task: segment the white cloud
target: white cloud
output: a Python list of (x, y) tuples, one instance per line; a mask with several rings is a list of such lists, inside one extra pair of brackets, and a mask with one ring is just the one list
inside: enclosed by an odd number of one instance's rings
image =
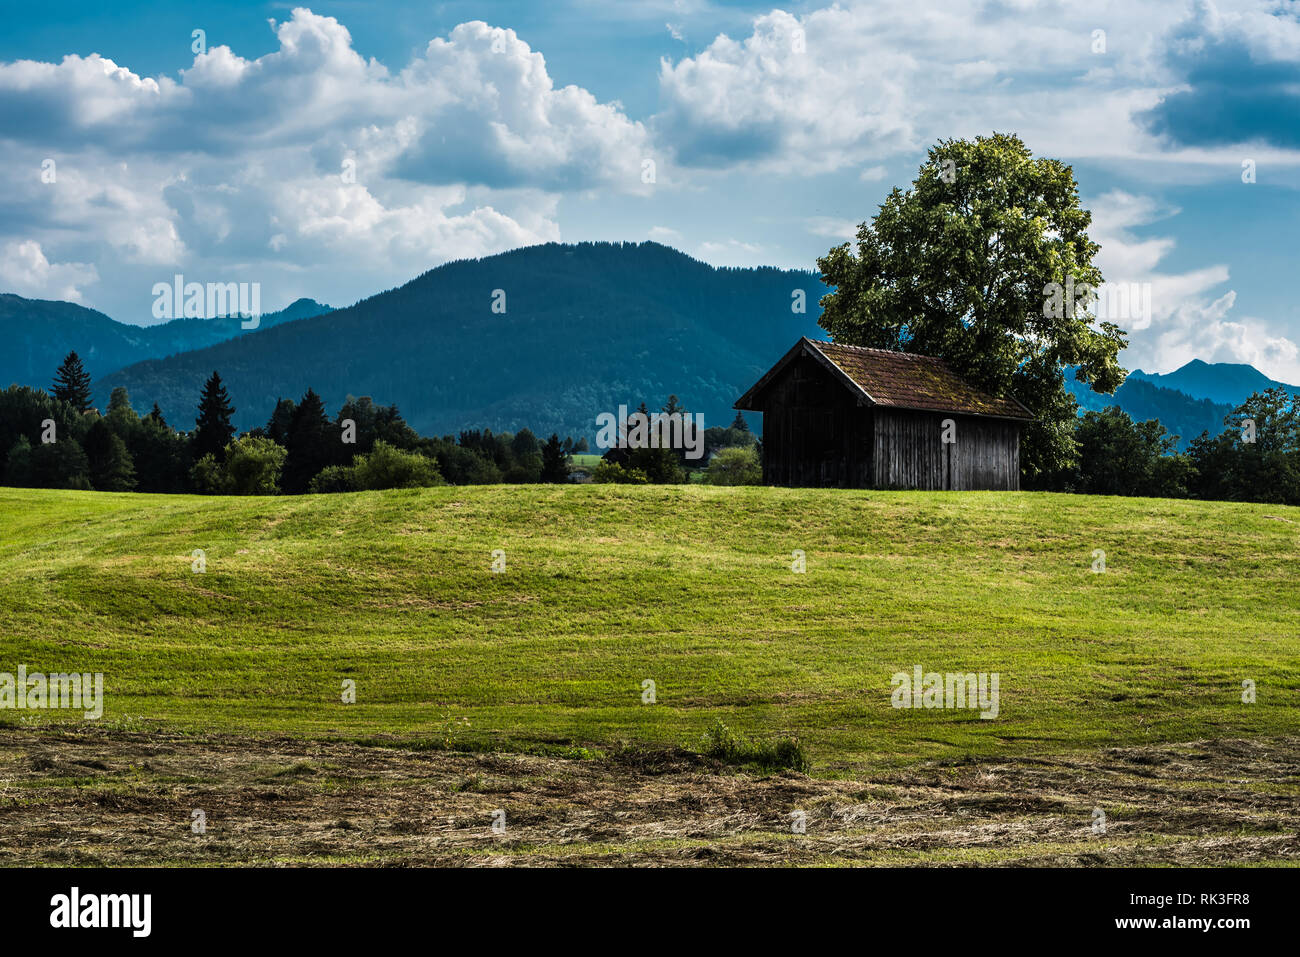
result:
[(0, 280), (9, 290), (25, 297), (83, 302), (81, 287), (98, 281), (98, 274), (94, 265), (83, 263), (50, 263), (38, 241), (7, 242), (0, 251)]
[(1243, 363), (1252, 365), (1274, 379), (1293, 384), (1300, 384), (1300, 348), (1288, 337), (1271, 334), (1263, 321), (1252, 318), (1230, 319), (1229, 315), (1235, 303), (1236, 292), (1229, 291), (1211, 302), (1191, 301), (1179, 305), (1170, 318), (1158, 327), (1150, 351), (1160, 359), (1152, 365), (1142, 367), (1148, 371), (1168, 372), (1196, 358), (1211, 362)]
[(1180, 273), (1161, 271), (1160, 264), (1176, 247), (1172, 237), (1138, 237), (1132, 230), (1177, 216), (1178, 210), (1164, 208), (1152, 199), (1116, 190), (1101, 196), (1092, 206), (1094, 221), (1091, 235), (1102, 247), (1096, 259), (1108, 284), (1148, 284), (1151, 295), (1151, 316), (1115, 320), (1130, 333), (1130, 344), (1122, 358), (1127, 366), (1150, 372), (1170, 372), (1196, 357), (1208, 361), (1248, 363), (1279, 380), (1300, 383), (1300, 351), (1292, 340), (1272, 331), (1269, 324), (1257, 318), (1231, 316), (1238, 294), (1221, 288), (1231, 280), (1227, 264), (1211, 264)]
[[(747, 161), (764, 162), (787, 170), (797, 164), (807, 171), (834, 169), (880, 151), (890, 152), (910, 145), (915, 139), (899, 83), (893, 77), (913, 70), (910, 54), (876, 47), (866, 56), (851, 47), (860, 39), (855, 30), (843, 35), (839, 28), (850, 25), (848, 12), (834, 8), (813, 13), (803, 21), (779, 9), (756, 19), (752, 35), (740, 42), (721, 34), (700, 55), (660, 64), (660, 97), (668, 104), (655, 122), (672, 140), (680, 161), (688, 165), (721, 167)], [(845, 74), (845, 61), (851, 58), (857, 68)]]
[[(1187, 0), (1154, 0), (1141, 4), (1078, 2), (914, 0), (906, 4), (852, 3), (813, 10), (800, 18), (777, 9), (755, 19), (750, 35), (738, 41), (722, 34), (698, 55), (660, 63), (660, 99), (665, 105), (653, 124), (686, 167), (727, 167), (745, 165), (780, 173), (818, 173), (917, 152), (942, 137), (967, 137), (996, 130), (1017, 132), (1039, 154), (1123, 161), (1162, 158), (1199, 166), (1239, 160), (1235, 149), (1175, 148), (1150, 131), (1142, 116), (1185, 81), (1171, 69), (1166, 56), (1188, 14)], [(1236, 30), (1251, 30), (1255, 46), (1276, 56), (1293, 55), (1300, 25), (1262, 0), (1244, 0), (1251, 12), (1233, 20)], [(1268, 160), (1298, 166), (1300, 150), (1269, 150)], [(1106, 52), (1093, 53), (1093, 30), (1106, 26)]]
[(830, 217), (819, 216), (809, 218), (806, 222), (807, 231), (814, 235), (829, 238), (839, 242), (854, 240), (857, 234), (859, 223), (846, 219), (841, 219)]
[(543, 58), (513, 32), (478, 21), (458, 25), (446, 39), (436, 38), (395, 77), (379, 62), (362, 58), (353, 48), (349, 31), (336, 20), (301, 8), (276, 28), (279, 50), (249, 61), (221, 45), (196, 56), (179, 81), (141, 77), (103, 57), (66, 57), (59, 65), (26, 61), (0, 65), (0, 111), (6, 139), (75, 142), (83, 146), (239, 156), (283, 146), (304, 145), (333, 173), (344, 150), (365, 148), (379, 167), (414, 180), (579, 188), (605, 184), (640, 192), (640, 160), (650, 152), (644, 127), (626, 117), (617, 104), (601, 103), (579, 86), (554, 87)]
[[(221, 45), (198, 55), (177, 79), (143, 77), (101, 56), (68, 56), (59, 63), (0, 62), (0, 139), (14, 168), (37, 171), (47, 156), (58, 161), (55, 183), (21, 175), (11, 196), (0, 198), (0, 241), (32, 240), (37, 251), (94, 250), (99, 270), (142, 285), (156, 272), (321, 276), (335, 298), (354, 299), (453, 258), (483, 255), (561, 237), (554, 215), (559, 194), (602, 189), (644, 195), (651, 187), (641, 182), (641, 161), (654, 156), (645, 127), (578, 86), (555, 86), (542, 56), (511, 31), (474, 21), (433, 40), (397, 73), (355, 51), (349, 31), (338, 21), (298, 7), (287, 21), (273, 25), (279, 48), (250, 60)], [(49, 266), (42, 279), (8, 280), (9, 289), (32, 288), (65, 276), (62, 288), (77, 291), (87, 280), (68, 266)], [(26, 251), (10, 255), (11, 268), (32, 259)], [(340, 292), (340, 272), (351, 280)]]

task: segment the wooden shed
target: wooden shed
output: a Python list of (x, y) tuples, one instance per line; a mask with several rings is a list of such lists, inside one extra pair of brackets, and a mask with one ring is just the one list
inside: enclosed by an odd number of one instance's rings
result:
[(970, 386), (937, 358), (812, 340), (804, 337), (734, 404), (737, 409), (762, 412), (762, 466), (765, 485), (871, 488), (1019, 490), (1019, 446), (1021, 429), (1034, 418), (1016, 399), (993, 397)]

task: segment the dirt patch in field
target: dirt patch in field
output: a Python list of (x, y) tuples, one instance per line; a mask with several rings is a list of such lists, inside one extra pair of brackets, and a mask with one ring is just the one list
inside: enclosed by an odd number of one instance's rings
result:
[[(685, 751), (629, 752), (593, 761), (509, 754), (469, 754), (295, 740), (0, 728), (0, 865), (297, 864), (484, 865), (769, 865), (832, 864), (1048, 865), (1269, 864), (1300, 861), (1300, 738), (1209, 741), (1033, 758), (931, 762), (849, 780), (825, 780), (792, 773), (760, 775), (727, 770)], [(504, 812), (504, 833), (492, 830), (495, 812)], [(205, 830), (194, 834), (195, 811), (202, 811)]]

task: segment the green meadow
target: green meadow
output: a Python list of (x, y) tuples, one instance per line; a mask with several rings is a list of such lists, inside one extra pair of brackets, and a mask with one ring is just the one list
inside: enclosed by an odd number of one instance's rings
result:
[[(588, 485), (461, 487), (303, 497), (235, 498), (0, 489), (0, 671), (103, 672), (107, 728), (256, 734), (565, 753), (633, 746), (698, 746), (714, 719), (751, 738), (796, 736), (822, 775), (938, 757), (1006, 755), (1295, 732), (1300, 719), (1300, 510), (1280, 506), (1019, 493), (943, 493)], [(891, 708), (891, 676), (920, 665), (928, 672), (997, 672), (1000, 678), (999, 713)], [(2, 710), (0, 724), (79, 722), (76, 712)], [(355, 682), (355, 704), (342, 701), (345, 680)], [(1256, 702), (1241, 700), (1246, 680), (1255, 682)], [(206, 571), (194, 571), (196, 548), (205, 554)], [(504, 551), (504, 571), (492, 571), (497, 549)]]

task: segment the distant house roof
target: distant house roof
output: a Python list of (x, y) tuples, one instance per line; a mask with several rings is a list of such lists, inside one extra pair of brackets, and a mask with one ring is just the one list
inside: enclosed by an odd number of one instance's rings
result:
[(804, 337), (735, 403), (735, 408), (757, 411), (756, 398), (786, 366), (800, 355), (809, 355), (818, 361), (858, 396), (860, 404), (916, 410), (978, 415), (1032, 421), (1033, 415), (1014, 398), (992, 396), (973, 387), (949, 369), (940, 358), (812, 340)]

